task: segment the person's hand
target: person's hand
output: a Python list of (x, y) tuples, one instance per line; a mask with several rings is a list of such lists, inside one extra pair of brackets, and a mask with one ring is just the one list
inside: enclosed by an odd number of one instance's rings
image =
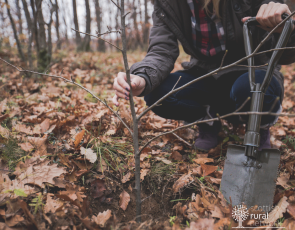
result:
[[(291, 14), (289, 7), (285, 4), (270, 2), (271, 3), (261, 5), (261, 6), (256, 16), (256, 19), (260, 25), (258, 26), (266, 31), (270, 31), (282, 21), (281, 17), (283, 13)], [(283, 24), (273, 32), (280, 33), (281, 33), (283, 28)], [(247, 19), (251, 18), (250, 17), (246, 17), (242, 19), (243, 24)]]
[[(124, 99), (129, 100), (130, 88), (127, 82), (127, 80), (126, 73), (121, 72), (120, 71), (114, 81), (113, 88), (114, 90), (115, 88), (116, 93), (112, 100), (115, 105), (118, 106), (119, 106), (119, 101), (118, 103), (119, 98), (123, 98)], [(145, 79), (139, 76), (130, 74), (131, 82), (131, 87), (133, 96), (137, 96), (141, 94), (145, 88), (146, 83)]]

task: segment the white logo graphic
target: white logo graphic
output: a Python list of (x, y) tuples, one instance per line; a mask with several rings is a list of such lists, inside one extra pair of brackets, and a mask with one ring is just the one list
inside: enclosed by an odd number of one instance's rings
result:
[(233, 219), (239, 222), (239, 224), (237, 228), (243, 228), (242, 223), (244, 221), (248, 218), (249, 214), (248, 210), (247, 210), (246, 206), (242, 205), (238, 205), (234, 207), (232, 211), (232, 215)]

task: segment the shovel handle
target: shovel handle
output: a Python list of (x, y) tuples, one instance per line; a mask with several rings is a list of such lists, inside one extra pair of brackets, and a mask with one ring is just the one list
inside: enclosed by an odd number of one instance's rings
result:
[[(273, 53), (268, 64), (266, 75), (262, 84), (259, 90), (263, 93), (265, 93), (271, 81), (274, 69), (284, 50), (277, 50), (273, 52)], [(252, 52), (252, 34), (248, 27), (248, 26), (259, 25), (259, 24), (254, 16), (245, 22), (243, 28), (244, 41), (245, 51), (247, 56), (251, 54)], [(293, 21), (291, 17), (285, 22), (285, 24), (283, 30), (280, 36), (275, 48), (280, 48), (285, 47), (287, 43), (293, 29)], [(255, 91), (255, 71), (252, 67), (254, 64), (254, 58), (253, 56), (249, 58), (248, 57), (249, 75), (249, 79), (251, 91)], [(282, 20), (286, 19), (289, 15), (285, 13), (283, 14), (282, 15)]]

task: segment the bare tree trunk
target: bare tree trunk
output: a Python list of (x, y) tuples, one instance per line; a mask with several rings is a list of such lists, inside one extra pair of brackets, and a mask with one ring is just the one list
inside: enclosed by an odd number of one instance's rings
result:
[(134, 11), (132, 15), (133, 20), (133, 24), (135, 33), (135, 36), (134, 49), (137, 49), (139, 44), (140, 45), (141, 45), (141, 41), (139, 32), (138, 28), (137, 17), (137, 12), (136, 14), (137, 7), (135, 5), (135, 0), (133, 0), (133, 9)]
[(143, 36), (143, 40), (144, 46), (147, 46), (148, 45), (149, 33), (149, 29), (148, 22), (149, 18), (148, 14), (147, 3), (148, 0), (144, 0), (144, 21)]
[(42, 0), (36, 0), (35, 2), (37, 11), (37, 15), (38, 29), (38, 35), (39, 51), (37, 57), (38, 55), (38, 67), (39, 71), (43, 72), (46, 68), (50, 62), (50, 61), (47, 49), (46, 38), (45, 24), (42, 9)]
[(32, 46), (33, 30), (33, 26), (30, 14), (28, 8), (26, 0), (22, 0), (22, 2), (24, 10), (27, 23), (28, 33), (29, 37), (28, 44), (28, 56), (29, 66), (31, 70), (33, 66), (32, 57)]
[(19, 2), (19, 0), (15, 0), (17, 13), (18, 21), (19, 25), (18, 32), (19, 34), (23, 34), (22, 19), (21, 14), (21, 10)]
[(59, 1), (55, 0), (56, 14), (56, 26), (55, 24), (57, 39), (57, 49), (61, 49), (61, 44), (59, 30), (59, 11), (58, 2)]
[[(91, 15), (89, 3), (89, 0), (85, 0), (86, 16), (86, 33), (90, 34), (91, 32)], [(85, 35), (84, 39), (83, 44), (82, 50), (85, 51), (90, 51), (90, 37), (89, 35)]]
[(48, 24), (47, 23), (48, 29), (48, 55), (49, 61), (48, 65), (51, 61), (52, 53), (52, 42), (51, 31), (51, 27), (53, 19), (52, 18), (53, 12), (57, 10), (55, 7), (57, 6), (55, 5), (53, 5), (50, 11), (50, 20)]
[[(102, 19), (101, 14), (101, 10), (99, 2), (99, 0), (94, 0), (95, 4), (96, 19), (97, 25), (97, 32), (100, 33), (101, 33), (101, 23)], [(98, 40), (98, 45), (97, 50), (101, 52), (105, 52), (105, 42), (103, 40), (99, 39)]]
[(68, 28), (65, 16), (64, 4), (63, 0), (62, 1), (62, 14), (63, 20), (65, 27), (65, 32), (64, 33), (65, 37), (65, 41), (68, 42)]
[(37, 11), (35, 9), (35, 4), (34, 0), (30, 0), (31, 4), (31, 8), (33, 13), (34, 24), (32, 25), (35, 25), (31, 28), (33, 28), (33, 33), (36, 46), (37, 50), (37, 53), (39, 53), (40, 48), (39, 50), (38, 34), (37, 19)]
[(76, 31), (79, 31), (79, 27), (77, 13), (76, 0), (73, 0), (73, 8), (74, 22), (76, 33), (76, 45), (79, 46), (81, 42), (81, 37), (79, 32)]
[[(119, 18), (120, 10), (121, 9), (117, 8), (116, 19), (116, 25), (115, 29), (118, 30), (119, 28)], [(119, 37), (120, 37), (118, 33), (116, 33), (116, 46), (119, 47)], [(119, 5), (119, 0), (117, 0), (117, 5)]]
[(16, 40), (17, 47), (20, 57), (23, 62), (25, 62), (25, 59), (21, 46), (18, 36), (15, 24), (10, 11), (10, 5), (9, 5), (7, 0), (5, 0), (7, 11), (13, 31), (15, 40)]

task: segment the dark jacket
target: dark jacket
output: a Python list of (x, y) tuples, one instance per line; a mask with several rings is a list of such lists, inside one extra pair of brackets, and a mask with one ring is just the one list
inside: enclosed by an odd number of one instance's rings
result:
[[(178, 41), (182, 44), (185, 52), (191, 56), (190, 62), (181, 63), (184, 69), (196, 69), (200, 68), (209, 71), (214, 70), (220, 66), (224, 51), (212, 57), (208, 57), (202, 54), (194, 47), (192, 38), (191, 17), (191, 13), (188, 5), (185, 0), (155, 0), (153, 16), (153, 26), (150, 32), (150, 43), (146, 57), (140, 62), (134, 64), (131, 68), (131, 73), (140, 75), (146, 79), (147, 83), (146, 87), (142, 95), (148, 94), (160, 84), (170, 73), (174, 69), (174, 64), (179, 54)], [(242, 24), (241, 18), (248, 16), (256, 16), (261, 5), (271, 2), (270, 0), (221, 0), (220, 7), (220, 12), (226, 37), (226, 48), (228, 52), (224, 61), (224, 65), (230, 64), (246, 56), (244, 48)], [(253, 46), (256, 47), (259, 43), (267, 34), (267, 32), (257, 27), (252, 28), (253, 38)], [(295, 50), (285, 50), (278, 64), (289, 64), (295, 62)], [(273, 34), (259, 51), (267, 50), (275, 47), (279, 34)], [(260, 55), (255, 57), (255, 65), (261, 65), (267, 63), (271, 55), (271, 51), (270, 53)], [(236, 66), (213, 75), (216, 79), (225, 74), (231, 71), (247, 71), (247, 67), (240, 67)], [(280, 66), (275, 69), (274, 75), (280, 83), (283, 90), (283, 75), (279, 72)], [(287, 46), (295, 46), (295, 33), (293, 32)], [(283, 0), (272, 1), (283, 3)], [(248, 65), (245, 61), (243, 64)]]

